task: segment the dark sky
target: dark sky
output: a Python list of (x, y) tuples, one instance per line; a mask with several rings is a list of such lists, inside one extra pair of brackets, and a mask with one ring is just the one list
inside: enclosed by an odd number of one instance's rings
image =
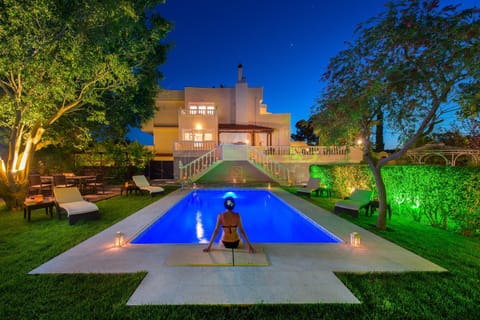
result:
[[(323, 85), (320, 81), (330, 58), (346, 47), (345, 42), (351, 40), (357, 25), (385, 10), (385, 0), (166, 0), (166, 4), (160, 6), (159, 10), (162, 16), (175, 25), (167, 38), (167, 42), (173, 44), (166, 61), (160, 68), (164, 76), (161, 86), (166, 89), (182, 89), (186, 86), (203, 87), (221, 86), (234, 87), (237, 76), (237, 65), (241, 63), (249, 86), (260, 86), (264, 88), (264, 102), (267, 106), (267, 110), (273, 113), (291, 113), (292, 134), (298, 120), (309, 118), (311, 109)], [(441, 6), (451, 3), (462, 3), (462, 8), (473, 7), (479, 0), (441, 0)], [(386, 147), (392, 147), (393, 141)]]

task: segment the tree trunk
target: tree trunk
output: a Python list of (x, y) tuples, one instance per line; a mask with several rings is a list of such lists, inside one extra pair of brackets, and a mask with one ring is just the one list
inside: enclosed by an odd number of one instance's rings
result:
[(23, 207), (23, 203), (25, 199), (27, 193), (28, 185), (28, 181), (24, 181), (14, 185), (7, 186), (2, 182), (0, 187), (3, 200), (5, 201), (5, 205), (7, 210), (14, 211), (20, 211)]
[(1, 165), (0, 172), (0, 197), (4, 199), (7, 210), (21, 210), (28, 190), (28, 178), (30, 169), (30, 165), (35, 152), (36, 140), (29, 138), (27, 139), (22, 153), (18, 143), (15, 142), (21, 139), (17, 137), (9, 142), (9, 160), (5, 162), (0, 160)]
[(377, 122), (375, 134), (375, 147), (374, 152), (379, 152), (384, 151), (385, 146), (384, 141), (384, 134), (383, 115), (383, 111), (379, 108), (376, 113), (376, 120)]
[(386, 190), (381, 173), (381, 166), (375, 164), (370, 154), (365, 154), (365, 159), (367, 162), (374, 177), (378, 195), (379, 206), (378, 211), (378, 216), (377, 221), (376, 228), (381, 230), (385, 230), (387, 226), (386, 223), (386, 210), (387, 206), (386, 195)]

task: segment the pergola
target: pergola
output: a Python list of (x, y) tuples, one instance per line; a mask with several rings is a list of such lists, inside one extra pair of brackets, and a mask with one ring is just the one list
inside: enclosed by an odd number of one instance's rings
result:
[(463, 156), (467, 156), (472, 158), (475, 165), (479, 165), (480, 155), (480, 150), (460, 148), (459, 147), (447, 146), (441, 143), (439, 144), (427, 144), (421, 147), (413, 149), (407, 151), (406, 155), (415, 163), (423, 164), (430, 158), (435, 157), (439, 157), (445, 160), (445, 164), (448, 165), (455, 166), (458, 159)]
[(230, 124), (218, 124), (218, 139), (220, 142), (220, 134), (225, 133), (247, 133), (251, 134), (252, 138), (251, 144), (256, 146), (255, 135), (257, 133), (267, 133), (267, 144), (268, 146), (272, 145), (272, 132), (275, 130), (272, 128), (254, 125)]

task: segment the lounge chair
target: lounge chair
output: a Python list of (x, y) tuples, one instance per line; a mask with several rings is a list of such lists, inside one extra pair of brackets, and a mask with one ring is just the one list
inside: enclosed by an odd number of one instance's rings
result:
[(351, 214), (353, 218), (358, 218), (359, 211), (362, 209), (368, 211), (371, 200), (372, 195), (372, 191), (368, 190), (356, 190), (347, 198), (343, 200), (336, 202), (334, 209), (335, 214), (347, 213)]
[(298, 188), (297, 187), (296, 193), (299, 194), (305, 194), (311, 197), (312, 192), (316, 192), (318, 196), (318, 191), (320, 187), (319, 185), (320, 183), (320, 179), (318, 178), (310, 178), (306, 186), (305, 186)]
[(83, 219), (99, 219), (99, 209), (96, 204), (90, 202), (85, 200), (77, 187), (55, 187), (54, 190), (55, 202), (59, 218), (61, 212), (66, 212), (70, 225), (75, 224), (78, 220)]
[(146, 178), (146, 177), (142, 175), (132, 176), (133, 181), (135, 184), (139, 189), (141, 191), (150, 192), (148, 193), (152, 196), (155, 194), (164, 192), (163, 188), (159, 186), (152, 186)]

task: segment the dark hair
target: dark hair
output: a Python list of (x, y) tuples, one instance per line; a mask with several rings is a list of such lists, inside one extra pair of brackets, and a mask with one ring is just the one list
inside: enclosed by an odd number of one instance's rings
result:
[(227, 210), (233, 210), (235, 206), (235, 201), (233, 197), (226, 197), (224, 201), (224, 205)]

